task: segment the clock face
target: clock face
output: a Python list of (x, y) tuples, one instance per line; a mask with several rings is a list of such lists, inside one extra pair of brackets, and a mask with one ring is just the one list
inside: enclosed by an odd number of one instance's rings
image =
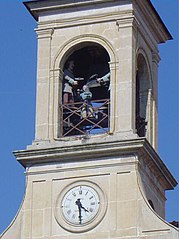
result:
[(85, 232), (93, 228), (99, 224), (105, 215), (107, 208), (107, 198), (105, 194), (101, 188), (95, 183), (87, 180), (80, 180), (72, 183), (66, 186), (58, 195), (54, 209), (54, 215), (59, 225), (64, 229), (70, 232)]
[(62, 212), (65, 219), (72, 224), (78, 225), (82, 225), (87, 223), (94, 219), (95, 217), (98, 213), (100, 206), (100, 200), (98, 194), (95, 189), (89, 186), (85, 185), (79, 185), (72, 188), (65, 194), (61, 203)]

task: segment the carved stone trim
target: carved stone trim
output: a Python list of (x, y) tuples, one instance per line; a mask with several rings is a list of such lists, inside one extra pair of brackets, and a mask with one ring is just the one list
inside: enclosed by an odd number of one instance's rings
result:
[(119, 19), (116, 21), (116, 25), (118, 26), (118, 30), (121, 28), (132, 27), (137, 28), (138, 24), (138, 22), (134, 16), (129, 16), (131, 17), (127, 17)]
[(105, 159), (109, 157), (113, 157), (123, 155), (137, 155), (138, 159), (146, 165), (150, 163), (153, 168), (153, 171), (156, 171), (157, 177), (162, 178), (162, 182), (166, 184), (166, 190), (173, 189), (177, 184), (176, 180), (171, 174), (156, 152), (148, 142), (145, 138), (140, 139), (126, 140), (120, 141), (116, 140), (108, 142), (106, 141), (99, 143), (90, 143), (90, 142), (82, 144), (80, 142), (76, 145), (71, 145), (67, 144), (66, 146), (60, 147), (48, 148), (48, 147), (30, 150), (17, 151), (13, 152), (17, 159), (23, 166), (27, 167), (28, 165), (44, 163), (55, 162), (65, 162), (63, 163), (72, 162), (87, 161), (93, 158), (96, 160), (99, 159)]
[(110, 68), (110, 70), (115, 70), (119, 68), (119, 62), (109, 62)]
[(37, 39), (48, 38), (50, 38), (51, 39), (54, 32), (54, 28), (48, 28), (50, 29), (46, 28), (48, 29), (35, 29), (35, 30), (37, 34)]
[(159, 63), (161, 59), (158, 53), (159, 52), (152, 52), (152, 59), (153, 63), (154, 63), (158, 66)]
[(117, 18), (118, 19), (122, 19), (132, 16), (133, 11), (129, 10), (122, 11), (122, 10), (119, 12), (108, 12), (100, 14), (101, 13), (95, 14), (87, 15), (76, 17), (65, 18), (52, 20), (48, 20), (40, 22), (38, 24), (39, 29), (42, 28), (48, 27), (52, 27), (55, 29), (57, 29), (67, 27), (84, 25), (101, 23), (108, 22), (115, 22)]

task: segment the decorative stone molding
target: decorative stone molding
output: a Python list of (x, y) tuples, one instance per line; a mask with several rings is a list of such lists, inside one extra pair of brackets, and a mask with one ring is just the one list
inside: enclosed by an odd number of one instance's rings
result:
[(169, 189), (173, 189), (177, 184), (176, 180), (173, 177), (167, 168), (158, 155), (146, 139), (137, 138), (139, 139), (116, 141), (114, 140), (109, 143), (105, 141), (100, 143), (100, 142), (95, 144), (91, 143), (86, 143), (82, 144), (78, 143), (77, 145), (69, 144), (66, 146), (62, 147), (48, 148), (32, 150), (17, 151), (13, 152), (17, 159), (22, 165), (26, 167), (28, 165), (39, 163), (60, 162), (69, 162), (74, 161), (72, 162), (83, 160), (87, 160), (93, 158), (96, 160), (98, 159), (105, 158), (113, 156), (126, 155), (126, 154), (131, 155), (138, 155), (140, 161), (140, 157), (142, 161), (144, 166), (150, 164), (150, 169), (152, 165), (155, 169), (157, 173), (160, 172), (160, 177), (162, 177), (163, 183), (165, 180), (166, 188)]
[[(109, 12), (101, 14), (96, 15), (94, 14), (92, 15), (74, 17), (74, 18), (61, 19), (44, 21), (39, 23), (39, 28), (50, 27), (54, 27), (52, 28), (57, 29), (67, 27), (78, 26), (91, 24), (95, 24), (109, 22), (114, 22), (117, 20), (115, 19), (124, 18), (128, 15), (129, 15), (128, 12), (125, 11), (121, 11), (119, 12)], [(131, 12), (131, 11), (129, 12), (130, 14)]]
[(53, 68), (57, 69), (59, 66), (63, 65), (64, 62), (61, 61), (64, 60), (64, 57), (70, 50), (71, 49), (79, 44), (81, 44), (87, 42), (93, 43), (97, 43), (105, 48), (109, 55), (112, 62), (116, 62), (118, 60), (116, 54), (115, 56), (115, 51), (113, 47), (109, 41), (105, 38), (99, 35), (93, 34), (81, 34), (70, 39), (63, 44), (59, 49), (59, 50), (54, 58), (53, 63)]
[(136, 29), (137, 28), (139, 24), (137, 20), (134, 16), (131, 15), (131, 16), (126, 17), (116, 20), (116, 24), (118, 27), (118, 31), (120, 28), (133, 27)]
[(135, 15), (140, 22), (143, 26), (143, 29), (146, 29), (146, 25), (152, 35), (155, 39), (157, 42), (158, 43), (162, 43), (170, 39), (172, 39), (172, 37), (165, 25), (153, 6), (150, 2), (151, 1), (141, 0), (136, 0), (138, 1), (134, 1), (134, 3)]
[(25, 5), (27, 8), (31, 13), (36, 20), (38, 20), (38, 17), (43, 13), (49, 10), (54, 11), (59, 11), (63, 9), (78, 8), (87, 6), (97, 4), (101, 4), (113, 2), (115, 0), (93, 0), (94, 1), (90, 0), (86, 1), (60, 1), (60, 4), (59, 1), (51, 1), (50, 6), (47, 5), (46, 2), (42, 1), (37, 1), (37, 4), (36, 1), (26, 2)]
[(115, 70), (119, 68), (119, 63), (117, 62), (109, 62), (110, 68), (110, 70)]
[(45, 29), (35, 29), (35, 30), (37, 34), (37, 39), (50, 38), (51, 39), (54, 32), (54, 29), (52, 28), (47, 29), (49, 28)]
[(158, 52), (152, 52), (152, 59), (153, 63), (154, 63), (158, 66), (159, 63), (161, 59)]

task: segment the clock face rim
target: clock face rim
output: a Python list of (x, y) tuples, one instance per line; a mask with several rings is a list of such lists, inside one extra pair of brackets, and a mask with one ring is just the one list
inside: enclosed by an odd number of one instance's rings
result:
[[(100, 199), (98, 194), (94, 188), (85, 184), (81, 184), (71, 188), (64, 196), (61, 202), (62, 211), (64, 219), (65, 220), (71, 225), (71, 224), (77, 226), (81, 225), (85, 225), (89, 223), (90, 221), (94, 220), (98, 213), (99, 213), (100, 207)], [(73, 203), (75, 205), (76, 213), (79, 214), (78, 207), (76, 204), (79, 202), (83, 208), (81, 209), (81, 213), (82, 217), (85, 217), (83, 222), (82, 219), (80, 224), (79, 220), (79, 217), (77, 217), (78, 219), (77, 221), (67, 215), (69, 210), (73, 209), (74, 212), (74, 208), (70, 208), (66, 209), (65, 205), (69, 206), (68, 203), (71, 198), (74, 199)], [(78, 191), (81, 189), (84, 193), (83, 192), (84, 195), (82, 199), (81, 197), (81, 200), (76, 198), (77, 192)], [(91, 209), (89, 206), (90, 197), (92, 197), (94, 202), (96, 206), (91, 206)], [(86, 213), (85, 214), (85, 209), (88, 212)], [(75, 201), (77, 202), (74, 203), (74, 200)]]
[[(107, 208), (107, 199), (105, 194), (103, 190), (95, 183), (91, 181), (85, 180), (78, 180), (67, 185), (58, 196), (56, 201), (55, 210), (55, 216), (56, 220), (61, 227), (70, 232), (85, 232), (92, 229), (100, 223), (104, 216), (106, 212)], [(82, 224), (72, 223), (74, 222), (69, 221), (64, 215), (62, 207), (62, 203), (66, 195), (73, 189), (82, 186), (86, 186), (90, 188), (92, 188), (97, 195), (100, 203), (97, 211), (89, 220)]]

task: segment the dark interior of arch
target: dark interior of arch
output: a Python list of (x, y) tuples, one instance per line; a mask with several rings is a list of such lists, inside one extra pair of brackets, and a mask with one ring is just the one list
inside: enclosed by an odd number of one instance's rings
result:
[[(73, 62), (74, 66), (73, 71), (71, 69), (72, 74), (71, 78), (75, 79), (79, 83), (71, 86), (72, 88), (73, 98), (71, 102), (67, 100), (64, 96), (62, 100), (61, 110), (63, 117), (62, 125), (63, 129), (61, 135), (63, 137), (67, 136), (80, 135), (85, 135), (107, 133), (109, 132), (109, 123), (110, 115), (109, 117), (110, 107), (110, 93), (109, 89), (110, 81), (110, 72), (109, 63), (110, 59), (109, 55), (105, 49), (101, 45), (94, 43), (86, 42), (74, 46), (68, 54), (66, 58), (63, 70), (65, 77), (65, 71), (67, 75), (67, 70), (69, 66), (69, 62)], [(108, 74), (107, 80), (102, 82), (98, 80), (105, 75)], [(67, 93), (63, 90), (63, 96)], [(65, 80), (63, 80), (64, 85), (66, 85)], [(87, 89), (85, 90), (83, 86)]]
[[(100, 78), (107, 74), (110, 71), (109, 66), (109, 62), (110, 60), (109, 55), (105, 49), (101, 45), (93, 43), (83, 43), (83, 44), (76, 46), (73, 51), (69, 56), (66, 61), (67, 63), (69, 59), (73, 59), (75, 64), (74, 71), (74, 76), (78, 78), (84, 78), (84, 80), (82, 80), (78, 81), (78, 86), (74, 87), (74, 91), (78, 90), (82, 90), (83, 85), (90, 81), (90, 77), (95, 75)], [(100, 85), (94, 84), (95, 85), (91, 85), (90, 90), (91, 91), (93, 96), (92, 100), (109, 98), (109, 84)], [(64, 63), (64, 67), (65, 69), (65, 65)], [(92, 79), (94, 79), (93, 76)]]
[(140, 137), (144, 137), (146, 135), (147, 121), (147, 111), (148, 97), (150, 86), (149, 72), (148, 69), (146, 61), (143, 55), (141, 54), (139, 54), (138, 59), (137, 69), (136, 80), (136, 127), (137, 133)]

